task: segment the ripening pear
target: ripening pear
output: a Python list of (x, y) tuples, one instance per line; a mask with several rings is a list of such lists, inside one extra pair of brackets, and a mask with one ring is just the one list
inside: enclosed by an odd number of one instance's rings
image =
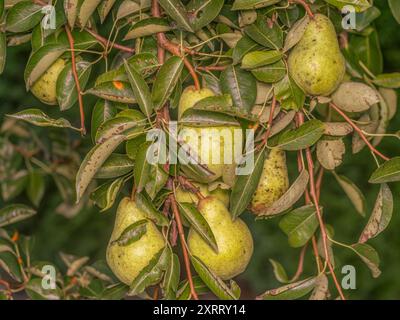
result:
[(288, 189), (289, 185), (288, 172), (286, 162), (286, 157), (285, 152), (274, 147), (269, 153), (264, 163), (262, 172), (259, 183), (252, 199), (251, 206), (251, 211), (257, 214), (261, 212), (266, 208), (267, 208), (274, 202), (280, 198)]
[(211, 271), (224, 280), (230, 279), (243, 272), (246, 268), (249, 262), (253, 252), (253, 241), (252, 236), (247, 226), (242, 220), (238, 218), (232, 222), (230, 213), (223, 203), (214, 196), (209, 196), (199, 201), (198, 208), (208, 223), (215, 237), (218, 248), (218, 254), (213, 250), (194, 229), (190, 229), (188, 237), (188, 244), (191, 254), (197, 256)]
[(113, 231), (107, 249), (106, 256), (108, 265), (120, 281), (130, 285), (144, 267), (146, 267), (155, 254), (159, 252), (165, 245), (165, 239), (152, 221), (149, 220), (146, 225), (146, 232), (139, 240), (127, 245), (121, 245), (114, 241), (118, 239), (124, 230), (132, 224), (140, 220), (147, 218), (145, 213), (137, 207), (136, 203), (129, 198), (123, 198), (118, 207)]
[[(190, 151), (192, 155), (196, 155), (200, 163), (204, 165), (213, 173), (208, 180), (203, 182), (210, 182), (222, 177), (227, 166), (236, 166), (234, 162), (238, 155), (235, 156), (235, 153), (240, 154), (241, 148), (234, 145), (240, 141), (235, 141), (235, 130), (240, 129), (239, 123), (238, 126), (213, 126), (207, 127), (191, 126), (185, 125), (181, 127), (180, 134), (181, 139), (185, 142), (186, 146)], [(179, 117), (188, 109), (194, 106), (201, 99), (215, 95), (210, 89), (204, 88), (197, 92), (193, 87), (187, 87), (184, 91), (181, 96), (179, 107)], [(226, 156), (227, 160), (225, 160), (225, 153), (226, 149), (230, 154)]]
[(345, 61), (340, 49), (335, 30), (333, 25), (329, 18), (321, 14), (316, 14), (314, 18), (310, 20), (301, 39), (291, 52), (288, 59), (288, 64), (290, 75), (299, 86), (309, 95), (327, 96), (335, 90), (344, 77), (345, 71)]
[(53, 105), (57, 104), (56, 86), (58, 77), (64, 68), (66, 64), (65, 60), (59, 57), (46, 71), (33, 85), (30, 90), (31, 90), (32, 94), (36, 96), (40, 101), (46, 104)]
[(178, 118), (179, 119), (180, 119), (184, 112), (188, 109), (192, 107), (199, 101), (207, 97), (214, 96), (214, 92), (211, 89), (207, 88), (203, 88), (199, 90), (198, 90), (193, 86), (188, 86), (188, 87), (184, 89), (181, 95), (179, 103)]
[[(208, 185), (195, 182), (192, 182), (193, 185), (199, 188), (200, 193), (205, 197), (210, 196), (214, 196), (220, 200), (227, 208), (229, 205), (229, 191), (218, 187), (210, 192)], [(193, 193), (189, 191), (184, 190), (180, 187), (177, 187), (175, 195), (178, 202), (191, 203), (198, 204), (198, 197)]]

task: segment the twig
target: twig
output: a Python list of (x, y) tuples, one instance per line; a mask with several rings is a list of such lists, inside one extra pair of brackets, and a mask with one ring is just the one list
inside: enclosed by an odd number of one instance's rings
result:
[(191, 192), (195, 194), (199, 199), (203, 199), (205, 198), (203, 194), (200, 192), (200, 188), (195, 186), (194, 184), (185, 177), (183, 176), (178, 176), (178, 181), (182, 188)]
[(117, 43), (111, 42), (111, 43), (105, 38), (98, 34), (92, 30), (86, 27), (85, 26), (85, 30), (101, 43), (105, 46), (110, 45), (116, 49), (126, 52), (130, 53), (134, 53), (135, 51), (135, 49)]
[(272, 124), (276, 106), (277, 101), (275, 95), (273, 95), (272, 100), (272, 102), (269, 116), (268, 125), (266, 132), (264, 133), (262, 137), (262, 141), (259, 146), (256, 147), (259, 149), (265, 145), (266, 145), (271, 132)]
[(308, 243), (306, 243), (303, 247), (300, 254), (298, 266), (297, 270), (295, 274), (291, 280), (291, 282), (293, 282), (297, 280), (299, 278), (303, 271), (304, 261), (305, 254), (308, 246)]
[(366, 137), (362, 130), (341, 110), (335, 104), (331, 102), (330, 105), (333, 109), (341, 115), (353, 128), (360, 136), (361, 138), (366, 144), (372, 152), (379, 156), (384, 160), (386, 161), (390, 160), (390, 158), (384, 155), (373, 146), (372, 145)]
[[(164, 33), (157, 33), (157, 41), (158, 45), (168, 51), (174, 55), (182, 58), (184, 63), (190, 74), (193, 79), (196, 90), (200, 90), (200, 82), (196, 72), (189, 60), (184, 56), (184, 53), (193, 54), (196, 52), (188, 48), (182, 47), (168, 40)], [(161, 15), (158, 0), (152, 0), (152, 6), (151, 11), (153, 17), (160, 17)], [(160, 60), (160, 55), (159, 58)]]
[(81, 127), (81, 134), (84, 135), (86, 134), (85, 123), (85, 117), (84, 110), (83, 101), (79, 79), (79, 77), (76, 68), (76, 61), (75, 57), (74, 40), (71, 31), (68, 25), (66, 25), (65, 28), (69, 42), (71, 51), (72, 69), (73, 74), (76, 86), (77, 93), (80, 113)]
[(303, 6), (309, 17), (313, 19), (314, 17), (314, 15), (310, 7), (306, 2), (305, 0), (289, 0), (289, 3), (295, 4), (299, 4)]
[[(325, 260), (327, 264), (333, 279), (336, 287), (342, 300), (346, 300), (343, 294), (342, 290), (334, 272), (333, 267), (331, 263), (328, 248), (328, 243), (326, 230), (324, 222), (322, 218), (322, 214), (319, 206), (319, 202), (316, 191), (316, 187), (314, 176), (314, 165), (310, 148), (308, 147), (306, 150), (306, 157), (308, 165), (308, 169), (310, 178), (309, 182), (310, 188), (310, 192), (312, 200), (315, 206), (317, 217), (320, 227), (325, 257)], [(297, 114), (299, 125), (302, 125), (304, 122), (304, 116), (302, 112), (298, 112)]]
[(225, 70), (228, 66), (229, 65), (225, 65), (223, 66), (200, 66), (196, 67), (197, 70), (206, 71), (221, 71)]
[(186, 244), (183, 227), (179, 211), (175, 197), (172, 193), (170, 196), (171, 205), (175, 219), (177, 223), (178, 231), (180, 238), (185, 265), (188, 280), (192, 297), (194, 298), (192, 299), (198, 300), (198, 296), (195, 290), (190, 267), (190, 262), (187, 250)]

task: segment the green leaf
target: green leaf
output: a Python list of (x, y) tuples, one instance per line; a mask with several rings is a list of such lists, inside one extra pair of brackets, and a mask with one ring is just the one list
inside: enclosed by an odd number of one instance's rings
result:
[(159, 191), (163, 188), (167, 181), (169, 176), (167, 172), (163, 169), (161, 165), (157, 164), (150, 166), (150, 177), (149, 181), (145, 184), (145, 189), (151, 199), (154, 199)]
[(124, 61), (125, 70), (128, 76), (129, 81), (137, 102), (142, 112), (143, 112), (149, 119), (153, 111), (153, 104), (151, 98), (151, 94), (148, 86), (143, 78), (140, 73), (139, 73), (134, 69), (130, 66), (126, 59)]
[(311, 238), (314, 234), (318, 226), (318, 220), (316, 214), (316, 209), (314, 205), (307, 205), (293, 210), (284, 216), (279, 222), (279, 226), (285, 233), (288, 237), (289, 245), (293, 247), (301, 247), (305, 245)]
[(272, 259), (269, 259), (270, 262), (273, 267), (273, 269), (274, 275), (277, 280), (282, 283), (286, 283), (289, 282), (289, 279), (285, 270), (281, 263)]
[(101, 23), (105, 23), (104, 22), (110, 11), (114, 5), (116, 1), (117, 0), (103, 0), (98, 7), (98, 12), (100, 17)]
[(363, 243), (372, 238), (375, 237), (384, 230), (385, 230), (389, 223), (391, 219), (393, 212), (393, 196), (391, 191), (389, 187), (385, 184), (381, 184), (380, 190), (377, 198), (375, 204), (374, 208), (370, 217), (367, 224), (361, 234), (359, 240), (360, 243)]
[(18, 259), (15, 253), (7, 250), (8, 251), (1, 251), (0, 254), (0, 270), (3, 269), (10, 277), (18, 282), (22, 282), (23, 280), (23, 275), (22, 275), (20, 266), (18, 262)]
[(394, 0), (388, 0), (389, 6), (391, 10), (392, 14), (398, 23), (400, 24), (400, 3), (398, 1)]
[(5, 67), (6, 62), (7, 48), (7, 40), (6, 35), (4, 32), (0, 32), (0, 76), (3, 72)]
[[(186, 279), (179, 284), (176, 296), (177, 301), (178, 300), (190, 300), (191, 296), (189, 283)], [(192, 278), (195, 290), (198, 295), (204, 294), (205, 293), (209, 293), (209, 289), (208, 288), (204, 283), (199, 276), (196, 275), (192, 277)]]
[(379, 168), (378, 168), (374, 171), (369, 180), (369, 183), (383, 183), (400, 181), (400, 157), (395, 157), (383, 163)]
[(67, 45), (55, 43), (50, 43), (41, 47), (31, 55), (26, 65), (24, 76), (27, 90), (39, 79), (41, 75), (45, 73), (48, 68), (63, 54), (68, 50)]
[(91, 121), (91, 133), (92, 141), (95, 142), (95, 139), (96, 133), (101, 124), (102, 124), (107, 120), (114, 117), (117, 113), (117, 109), (116, 108), (113, 104), (112, 102), (105, 100), (98, 100), (95, 105), (92, 112)]
[(258, 218), (269, 218), (276, 215), (281, 213), (291, 208), (291, 206), (295, 204), (300, 198), (304, 193), (307, 187), (309, 179), (309, 174), (307, 170), (302, 170), (297, 178), (286, 192), (268, 208), (265, 208), (265, 210), (258, 213)]
[(78, 18), (79, 23), (83, 29), (84, 26), (85, 27), (90, 18), (91, 18), (97, 7), (102, 1), (103, 0), (85, 0), (81, 5), (79, 9)]
[(118, 238), (112, 242), (111, 241), (111, 245), (127, 246), (139, 240), (147, 231), (147, 226), (148, 220), (144, 219), (143, 219), (133, 223), (124, 229)]
[(192, 0), (187, 4), (186, 8), (188, 12), (188, 20), (194, 31), (197, 31), (206, 26), (210, 23), (217, 17), (221, 10), (224, 4), (224, 0), (216, 0), (208, 1), (196, 0)]
[(254, 154), (254, 168), (252, 172), (248, 175), (238, 175), (232, 190), (230, 198), (230, 212), (233, 218), (238, 217), (247, 207), (250, 202), (257, 187), (260, 179), (266, 156), (266, 152), (264, 149)]
[(223, 300), (238, 300), (240, 297), (240, 291), (235, 293), (232, 289), (237, 286), (235, 282), (231, 279), (231, 287), (224, 283), (220, 278), (210, 271), (207, 267), (199, 258), (195, 256), (191, 256), (191, 261), (194, 268), (200, 277), (211, 291), (219, 298)]
[[(240, 126), (237, 120), (231, 116), (223, 113), (232, 113), (232, 103), (228, 108), (229, 104), (221, 105), (226, 99), (220, 96), (210, 97), (216, 99), (203, 99), (196, 103), (195, 106), (186, 110), (179, 121), (179, 124), (188, 126), (199, 127), (229, 126)], [(227, 98), (231, 101), (229, 94), (223, 96)], [(222, 101), (218, 98), (223, 98), (224, 101)]]
[(357, 254), (368, 267), (370, 270), (373, 277), (376, 278), (382, 273), (379, 269), (380, 260), (378, 254), (373, 247), (367, 244), (363, 243), (357, 243), (352, 245), (351, 246), (352, 250)]
[(104, 82), (93, 87), (87, 90), (84, 94), (90, 94), (106, 100), (122, 103), (126, 103), (131, 104), (136, 103), (136, 100), (133, 91), (132, 91), (130, 83), (126, 82), (118, 81), (110, 81), (108, 82)]
[(35, 210), (25, 205), (21, 204), (12, 204), (0, 209), (0, 227), (1, 227), (14, 223), (27, 219), (36, 214)]
[(114, 284), (106, 288), (103, 292), (101, 298), (103, 300), (120, 300), (124, 298), (124, 297), (127, 293), (129, 289), (129, 286), (128, 286), (123, 283), (117, 283), (119, 284)]
[(180, 0), (159, 0), (159, 2), (161, 6), (170, 17), (174, 20), (175, 20), (179, 27), (183, 28), (185, 30), (190, 32), (194, 32), (190, 23), (188, 19), (188, 13), (185, 7)]
[(369, 8), (363, 12), (359, 13), (357, 13), (355, 18), (356, 24), (356, 29), (359, 33), (360, 32), (370, 25), (374, 20), (378, 18), (381, 14), (380, 10), (376, 7), (375, 8), (374, 6)]
[(281, 0), (235, 0), (232, 6), (232, 10), (245, 10), (262, 8), (268, 6), (278, 3)]
[[(72, 69), (72, 64), (68, 64), (62, 71), (57, 79), (56, 87), (57, 99), (59, 106), (62, 111), (66, 110), (70, 108), (74, 105), (78, 98), (78, 94), (76, 89), (76, 85)], [(83, 91), (89, 79), (91, 71), (91, 64), (86, 61), (79, 61), (76, 65), (76, 69), (78, 76), (81, 89)]]
[(26, 292), (31, 299), (34, 300), (60, 300), (62, 297), (62, 292), (60, 288), (58, 286), (54, 289), (44, 289), (42, 283), (42, 279), (40, 278), (31, 278), (28, 283), (27, 283), (25, 288)]
[(343, 175), (339, 175), (332, 171), (333, 174), (337, 181), (352, 203), (357, 211), (361, 216), (365, 217), (366, 211), (366, 200), (363, 194), (359, 188), (349, 179)]
[(77, 174), (76, 179), (75, 187), (76, 193), (76, 202), (79, 202), (80, 199), (91, 181), (97, 172), (109, 156), (121, 142), (122, 142), (127, 138), (123, 135), (115, 135), (101, 143), (95, 146), (88, 152), (86, 156), (82, 162)]
[(180, 266), (179, 257), (174, 253), (173, 253), (165, 273), (161, 287), (162, 287), (164, 295), (167, 299), (176, 299), (176, 293), (178, 288), (180, 277)]
[(282, 59), (283, 55), (283, 53), (279, 51), (275, 50), (272, 50), (268, 51), (254, 51), (247, 54), (243, 57), (242, 63), (241, 67), (244, 69), (252, 69), (275, 63)]
[(257, 299), (264, 300), (294, 300), (302, 297), (310, 292), (314, 289), (316, 282), (316, 277), (312, 277), (297, 282), (291, 283), (281, 287), (274, 289), (269, 290), (257, 297)]
[(28, 175), (26, 170), (21, 170), (11, 174), (12, 175), (8, 177), (2, 181), (1, 188), (3, 200), (7, 202), (21, 194), (22, 192), (25, 188), (27, 184), (28, 180)]
[(157, 33), (164, 33), (169, 31), (173, 29), (164, 18), (156, 18), (152, 17), (150, 18), (146, 18), (139, 21), (135, 23), (125, 36), (123, 40), (128, 40), (150, 36)]
[(284, 45), (283, 52), (287, 52), (288, 51), (296, 45), (301, 39), (302, 38), (310, 20), (308, 15), (306, 15), (301, 19), (296, 21), (288, 32), (285, 39)]
[(26, 190), (29, 200), (33, 203), (35, 207), (38, 207), (44, 195), (45, 191), (45, 181), (43, 176), (39, 171), (35, 170), (29, 172), (27, 190)]
[(124, 175), (132, 171), (134, 166), (134, 161), (129, 158), (126, 154), (118, 154), (112, 153), (108, 158), (103, 164), (97, 172), (95, 178), (103, 179), (114, 178)]
[(244, 32), (253, 40), (265, 47), (275, 50), (279, 50), (283, 45), (283, 33), (281, 29), (277, 23), (274, 23), (271, 29), (267, 24), (265, 18), (262, 16), (257, 19), (255, 23), (244, 28)]
[(355, 8), (356, 12), (361, 12), (371, 7), (371, 5), (368, 0), (326, 0), (324, 1), (340, 9), (343, 9), (344, 6), (349, 5), (353, 6)]
[(187, 220), (194, 229), (218, 255), (218, 246), (214, 235), (211, 228), (206, 220), (196, 207), (190, 203), (179, 203), (179, 210), (181, 213)]
[(257, 94), (257, 89), (256, 80), (253, 75), (249, 72), (241, 69), (240, 67), (230, 66), (221, 73), (220, 79), (221, 89), (224, 94), (230, 94), (232, 98), (233, 105), (244, 112), (250, 113), (255, 103)]
[(15, 119), (22, 120), (37, 126), (42, 127), (54, 127), (67, 128), (71, 128), (75, 130), (79, 130), (71, 125), (69, 121), (63, 118), (55, 119), (51, 118), (46, 114), (42, 111), (38, 109), (29, 108), (11, 115), (7, 115), (7, 116)]
[(400, 88), (400, 73), (396, 72), (398, 73), (393, 73), (381, 74), (372, 80), (373, 83), (379, 86), (387, 88), (391, 88), (395, 89)]
[(94, 203), (97, 206), (101, 209), (101, 213), (105, 211), (112, 207), (115, 202), (116, 198), (125, 182), (126, 177), (121, 177), (108, 182), (103, 184), (98, 187), (91, 193), (90, 198)]
[(166, 61), (161, 67), (157, 74), (156, 79), (153, 86), (152, 97), (153, 103), (156, 110), (160, 109), (165, 103), (171, 94), (181, 74), (183, 67), (183, 59), (177, 56), (173, 56)]
[(169, 247), (165, 247), (158, 252), (154, 256), (149, 263), (139, 274), (132, 282), (128, 294), (131, 295), (137, 295), (141, 293), (149, 286), (157, 284), (161, 280), (163, 272), (168, 267), (168, 263), (171, 258), (171, 250)]
[(160, 226), (168, 226), (169, 222), (166, 216), (159, 212), (152, 201), (149, 199), (145, 192), (140, 193), (136, 192), (135, 197), (136, 205), (145, 213), (147, 218), (151, 220), (156, 224)]
[(150, 170), (150, 164), (146, 159), (148, 151), (151, 145), (151, 142), (145, 142), (140, 146), (136, 156), (135, 162), (134, 175), (135, 184), (137, 192), (141, 192), (144, 188), (147, 182), (148, 182)]
[(286, 74), (287, 73), (285, 63), (281, 60), (279, 60), (279, 61), (269, 65), (262, 67), (252, 69), (251, 72), (257, 80), (268, 83), (274, 83), (282, 79)]
[(237, 43), (235, 47), (234, 46), (232, 56), (233, 61), (233, 65), (239, 63), (246, 54), (255, 50), (262, 49), (262, 47), (256, 42), (246, 35), (244, 35)]
[(305, 94), (302, 90), (289, 75), (285, 75), (283, 79), (274, 85), (274, 91), (277, 99), (280, 103), (283, 109), (294, 110), (299, 110), (304, 107), (305, 99)]
[(283, 150), (287, 150), (291, 151), (304, 149), (309, 147), (313, 145), (320, 139), (324, 132), (324, 123), (315, 119), (306, 122), (297, 129), (288, 131), (283, 133), (279, 138), (277, 147)]
[(43, 7), (30, 1), (23, 1), (14, 5), (9, 11), (7, 15), (6, 22), (6, 30), (12, 32), (25, 32), (30, 30), (41, 21), (43, 14), (42, 9)]

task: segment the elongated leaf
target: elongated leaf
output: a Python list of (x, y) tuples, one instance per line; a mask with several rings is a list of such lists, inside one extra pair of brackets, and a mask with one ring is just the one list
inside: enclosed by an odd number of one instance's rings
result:
[(242, 68), (247, 69), (252, 69), (260, 67), (267, 65), (269, 65), (278, 61), (283, 57), (283, 54), (279, 51), (275, 50), (272, 50), (268, 51), (254, 51), (247, 54), (243, 57), (242, 64)]
[(145, 193), (146, 192), (141, 192), (143, 193), (136, 193), (135, 198), (136, 203), (139, 208), (146, 214), (147, 218), (151, 220), (155, 223), (160, 226), (168, 226), (169, 222), (166, 216), (165, 216), (160, 212), (158, 211), (153, 202), (149, 199)]
[(256, 23), (253, 24), (244, 28), (245, 33), (253, 40), (257, 42), (263, 46), (275, 50), (279, 50), (283, 45), (283, 33), (279, 26), (275, 22), (272, 27), (269, 27), (263, 17), (257, 19)]
[(16, 32), (24, 32), (30, 30), (41, 21), (42, 17), (44, 14), (42, 11), (42, 6), (34, 3), (30, 1), (23, 1), (14, 5), (10, 10), (7, 15), (6, 22), (6, 27), (7, 31)]
[(304, 107), (305, 98), (305, 94), (302, 90), (289, 75), (285, 75), (278, 83), (274, 84), (274, 91), (277, 99), (280, 103), (283, 109), (295, 110), (299, 110)]
[(179, 209), (181, 213), (187, 220), (190, 224), (212, 249), (218, 254), (218, 246), (214, 235), (209, 225), (204, 217), (194, 205), (190, 203), (179, 203)]
[(242, 59), (244, 55), (255, 50), (263, 48), (258, 44), (258, 43), (254, 41), (249, 37), (245, 35), (237, 42), (237, 43), (235, 47), (234, 46), (232, 55), (233, 61), (234, 65), (235, 64), (239, 63)]
[[(218, 112), (211, 112), (211, 108), (218, 106), (209, 100), (208, 101), (200, 104), (198, 103), (192, 108), (185, 111), (180, 120), (179, 123), (183, 125), (204, 127), (223, 126), (238, 126), (239, 124), (237, 120), (231, 116)], [(231, 104), (230, 111), (233, 109)], [(229, 108), (227, 107), (223, 109), (226, 110)], [(204, 107), (204, 110), (200, 109)], [(226, 96), (230, 97), (231, 96), (225, 95)], [(217, 98), (216, 96), (212, 98)], [(210, 110), (207, 110), (208, 107)]]
[(394, 0), (388, 0), (389, 6), (394, 17), (399, 24), (400, 24), (400, 3), (398, 1)]
[(283, 195), (269, 207), (259, 213), (260, 218), (264, 217), (268, 218), (274, 216), (287, 210), (298, 201), (303, 194), (307, 187), (309, 179), (309, 174), (307, 170), (303, 170), (287, 191)]
[(136, 156), (135, 163), (134, 174), (135, 184), (137, 191), (137, 192), (141, 192), (145, 186), (148, 181), (149, 178), (150, 166), (149, 162), (147, 160), (147, 153), (151, 144), (150, 142), (144, 142), (140, 147)]
[(153, 86), (152, 97), (153, 103), (156, 110), (160, 109), (165, 103), (171, 94), (179, 78), (183, 68), (183, 60), (179, 57), (173, 56), (166, 61), (160, 69), (158, 73), (155, 81)]
[(277, 147), (284, 150), (299, 150), (304, 149), (311, 146), (317, 142), (324, 133), (324, 124), (320, 120), (313, 119), (308, 121), (302, 125), (298, 128), (294, 130), (286, 132), (279, 137), (278, 143)]
[(289, 31), (287, 35), (286, 36), (283, 51), (286, 52), (292, 48), (300, 41), (304, 34), (306, 27), (307, 27), (310, 20), (307, 14), (303, 18), (297, 21), (296, 22)]
[(98, 100), (95, 105), (92, 112), (91, 121), (91, 133), (92, 141), (95, 142), (95, 139), (96, 133), (101, 124), (102, 124), (107, 120), (113, 117), (117, 114), (117, 110), (113, 103), (105, 100)]
[(370, 183), (382, 183), (399, 181), (400, 179), (400, 157), (396, 157), (387, 161), (381, 166), (374, 171), (369, 180)]
[(3, 72), (5, 67), (6, 62), (7, 48), (7, 40), (6, 35), (4, 32), (0, 32), (0, 76)]
[(286, 67), (283, 61), (281, 60), (280, 60), (276, 62), (265, 66), (252, 69), (251, 72), (257, 80), (267, 83), (274, 83), (280, 80), (285, 76), (287, 72)]
[(372, 80), (376, 85), (387, 88), (394, 88), (392, 89), (400, 88), (400, 73), (391, 73), (389, 74), (383, 74), (379, 75), (374, 79)]
[(127, 246), (139, 240), (147, 231), (147, 225), (148, 221), (146, 219), (142, 219), (142, 220), (137, 221), (125, 228), (117, 239), (110, 243), (112, 244), (110, 245)]
[(329, 296), (329, 283), (328, 278), (325, 274), (321, 274), (316, 278), (316, 282), (315, 287), (309, 299), (310, 300), (326, 300)]
[(69, 25), (72, 30), (75, 24), (78, 13), (78, 10), (80, 3), (83, 0), (64, 0), (64, 11)]
[(163, 188), (167, 181), (169, 176), (167, 172), (162, 168), (162, 165), (157, 164), (155, 165), (151, 165), (150, 168), (150, 177), (149, 181), (145, 184), (145, 189), (151, 199), (154, 199), (159, 191)]
[(372, 6), (368, 0), (326, 0), (324, 1), (340, 9), (347, 5), (351, 5), (355, 8), (356, 12), (361, 12), (367, 9)]
[(185, 30), (190, 32), (194, 32), (190, 23), (189, 22), (188, 17), (188, 13), (186, 9), (180, 0), (159, 0), (159, 2), (162, 7), (171, 18), (177, 22), (178, 26), (179, 26)]
[(27, 193), (28, 197), (35, 207), (38, 207), (44, 195), (45, 191), (45, 182), (44, 178), (42, 174), (36, 170), (32, 170), (34, 171), (29, 172), (29, 177), (27, 189)]
[(117, 0), (103, 0), (99, 6), (98, 9), (99, 14), (101, 22), (102, 23), (104, 22), (107, 16), (114, 5), (116, 1)]
[(162, 287), (164, 294), (164, 296), (168, 299), (176, 299), (176, 293), (178, 288), (180, 277), (180, 266), (179, 257), (174, 253), (173, 253), (169, 264), (165, 272), (164, 279), (163, 277)]
[(92, 192), (90, 196), (91, 199), (97, 207), (98, 206), (101, 210), (102, 213), (112, 207), (115, 202), (116, 198), (122, 187), (125, 181), (125, 177), (121, 177), (108, 182), (101, 185)]
[(114, 178), (121, 176), (132, 171), (134, 166), (134, 161), (129, 158), (126, 154), (111, 154), (101, 167), (96, 173), (95, 178), (99, 178), (103, 179)]
[(278, 3), (281, 0), (235, 0), (232, 7), (232, 10), (245, 10), (262, 8), (268, 6)]
[(197, 31), (206, 26), (216, 18), (220, 12), (224, 4), (224, 0), (214, 0), (210, 1), (210, 0), (205, 1), (197, 0), (192, 0), (187, 4), (186, 8), (188, 12), (188, 20), (194, 31)]
[(36, 214), (35, 210), (25, 205), (21, 204), (12, 204), (0, 209), (0, 227), (2, 227), (28, 218)]
[(124, 64), (127, 75), (137, 102), (142, 112), (149, 118), (152, 113), (153, 109), (153, 104), (151, 98), (151, 94), (149, 89), (145, 81), (141, 75), (134, 69), (128, 64), (127, 60), (124, 60)]
[(54, 127), (67, 128), (71, 128), (75, 130), (80, 130), (75, 128), (71, 125), (69, 121), (63, 118), (55, 119), (51, 118), (46, 114), (42, 110), (30, 108), (11, 115), (7, 115), (7, 116), (15, 119), (22, 120), (37, 126), (42, 127)]
[(364, 196), (360, 189), (349, 179), (343, 175), (339, 175), (334, 172), (332, 172), (334, 175), (337, 181), (352, 203), (359, 214), (364, 217), (366, 213), (366, 201)]
[(132, 91), (130, 83), (126, 82), (118, 81), (111, 81), (107, 82), (104, 82), (89, 89), (84, 93), (90, 94), (106, 100), (123, 103), (130, 103), (128, 104), (136, 103), (136, 100), (133, 91)]
[(282, 283), (286, 283), (289, 282), (289, 279), (285, 270), (281, 263), (272, 259), (269, 259), (270, 262), (273, 267), (273, 269), (274, 275), (277, 280)]
[(101, 2), (103, 0), (84, 0), (79, 9), (78, 18), (78, 20), (82, 28), (85, 27), (88, 21), (95, 11), (97, 7)]
[(389, 223), (391, 219), (393, 212), (393, 196), (389, 188), (386, 184), (382, 184), (377, 198), (375, 204), (374, 208), (370, 217), (367, 224), (361, 234), (359, 240), (360, 243), (363, 243), (372, 238), (375, 237), (384, 230), (385, 230)]
[(161, 18), (152, 18), (143, 19), (134, 24), (133, 26), (125, 36), (123, 40), (128, 40), (133, 39), (140, 38), (152, 35), (158, 33), (164, 33), (170, 31), (172, 28), (165, 19)]
[(293, 210), (289, 213), (284, 216), (279, 223), (279, 227), (283, 230), (288, 237), (289, 243), (292, 247), (301, 247), (305, 245), (314, 234), (318, 226), (318, 220), (316, 214), (316, 209), (314, 205), (307, 205)]
[(75, 190), (76, 188), (76, 202), (79, 202), (80, 199), (91, 181), (104, 162), (120, 143), (126, 139), (126, 137), (122, 135), (116, 135), (111, 137), (107, 140), (97, 145), (90, 150), (82, 162), (76, 177)]
[(237, 176), (236, 180), (231, 193), (230, 200), (230, 212), (233, 218), (237, 217), (246, 209), (248, 205), (251, 201), (253, 194), (257, 187), (261, 177), (261, 173), (263, 168), (266, 156), (266, 150), (262, 150), (254, 154), (254, 168), (252, 172), (248, 175), (241, 175)]
[(308, 278), (304, 280), (293, 283), (283, 286), (279, 288), (269, 290), (257, 297), (257, 299), (268, 300), (292, 300), (297, 299), (302, 297), (314, 289), (316, 282), (316, 277), (311, 277), (313, 278)]
[(43, 288), (42, 282), (42, 278), (33, 278), (29, 280), (29, 281), (26, 285), (26, 292), (31, 299), (34, 300), (60, 300), (62, 297), (62, 292), (61, 290), (57, 285), (55, 289), (47, 289)]
[(381, 274), (381, 270), (380, 272), (379, 267), (380, 261), (379, 256), (375, 249), (371, 246), (367, 244), (363, 243), (356, 243), (358, 244), (353, 244), (351, 247), (353, 250), (362, 260), (368, 267), (370, 270), (373, 277), (376, 278)]
[[(240, 295), (232, 291), (233, 280), (231, 280), (231, 288), (227, 285), (218, 277), (210, 271), (207, 267), (199, 258), (195, 256), (191, 256), (191, 261), (194, 268), (204, 282), (213, 293), (219, 298), (223, 300), (235, 300), (239, 299)], [(237, 286), (235, 282), (234, 286)]]

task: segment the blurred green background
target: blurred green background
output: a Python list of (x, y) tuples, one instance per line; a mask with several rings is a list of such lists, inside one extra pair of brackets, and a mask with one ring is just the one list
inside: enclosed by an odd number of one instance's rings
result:
[[(47, 260), (60, 264), (58, 252), (62, 251), (77, 255), (87, 255), (94, 259), (103, 259), (106, 245), (113, 225), (115, 208), (102, 215), (96, 208), (83, 211), (70, 220), (56, 213), (55, 209), (61, 201), (54, 187), (49, 187), (36, 217), (27, 222), (12, 226), (27, 234), (35, 235), (35, 243), (33, 255), (35, 260)], [(357, 289), (344, 293), (353, 299), (400, 299), (400, 217), (398, 213), (400, 202), (400, 184), (390, 184), (395, 201), (393, 219), (388, 228), (369, 243), (380, 253), (382, 275), (374, 280), (364, 263), (348, 249), (335, 246), (334, 250), (337, 257), (337, 274), (341, 280), (341, 266), (348, 264), (356, 266), (357, 275)], [(250, 265), (247, 270), (239, 279), (244, 298), (251, 298), (267, 289), (279, 286), (273, 275), (272, 268), (268, 260), (272, 258), (282, 263), (291, 277), (296, 270), (300, 250), (290, 248), (287, 243), (287, 239), (278, 226), (279, 219), (256, 222), (251, 214), (247, 213), (243, 215), (253, 232), (255, 243), (255, 251)], [(336, 240), (350, 244), (356, 242), (367, 220), (357, 214), (331, 174), (326, 173), (324, 179), (321, 201), (324, 208), (326, 222), (334, 227)], [(12, 113), (24, 107), (36, 107), (41, 104), (30, 94), (25, 92), (23, 76), (24, 66), (29, 53), (29, 45), (11, 48), (8, 52), (8, 62), (4, 73), (0, 78), (1, 119), (7, 113)], [(398, 33), (400, 28), (391, 15), (386, 0), (374, 1), (383, 14), (376, 21), (385, 62), (385, 72), (400, 71), (400, 37)], [(379, 186), (367, 184), (368, 178), (375, 168), (375, 164), (368, 151), (364, 151), (356, 155), (347, 154), (343, 165), (338, 169), (338, 173), (344, 174), (354, 181), (364, 193), (368, 203), (368, 212), (372, 210)], [(399, 155), (399, 141), (394, 138), (386, 138), (380, 146), (382, 152), (391, 156)], [(314, 259), (308, 249), (305, 266), (305, 275), (314, 273)], [(396, 132), (400, 127), (400, 114), (391, 121), (389, 131)], [(70, 119), (74, 119), (75, 108), (64, 116)], [(88, 111), (95, 104), (88, 99), (85, 104)], [(336, 293), (331, 285), (334, 298)]]

